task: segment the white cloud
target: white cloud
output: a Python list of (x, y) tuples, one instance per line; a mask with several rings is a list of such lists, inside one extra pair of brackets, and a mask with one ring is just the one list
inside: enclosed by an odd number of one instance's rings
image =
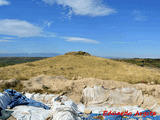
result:
[(42, 36), (43, 30), (39, 27), (32, 24), (26, 21), (19, 20), (15, 19), (2, 19), (4, 20), (0, 20), (0, 35), (9, 35), (19, 37), (29, 37)]
[(0, 42), (11, 42), (11, 40), (7, 40), (3, 39), (5, 40), (1, 39), (3, 40), (0, 39)]
[(9, 1), (5, 0), (0, 0), (0, 6), (9, 5), (11, 3)]
[(44, 32), (42, 36), (41, 34), (41, 37), (51, 38), (58, 37), (56, 33), (50, 32), (45, 32), (45, 34)]
[(139, 21), (146, 21), (147, 20), (147, 16), (144, 16), (142, 12), (138, 10), (134, 10), (133, 12), (134, 18), (134, 20)]
[(56, 4), (61, 5), (64, 7), (65, 7), (69, 8), (69, 12), (68, 12), (71, 16), (71, 14), (80, 15), (96, 16), (104, 16), (112, 14), (116, 12), (115, 10), (103, 4), (102, 5), (102, 0), (41, 0), (47, 4), (52, 5), (56, 3)]
[(17, 39), (14, 37), (0, 37), (0, 39), (10, 40), (13, 39)]
[(89, 43), (98, 44), (100, 42), (98, 41), (86, 38), (76, 37), (63, 37), (63, 39), (64, 39), (68, 42), (78, 42)]

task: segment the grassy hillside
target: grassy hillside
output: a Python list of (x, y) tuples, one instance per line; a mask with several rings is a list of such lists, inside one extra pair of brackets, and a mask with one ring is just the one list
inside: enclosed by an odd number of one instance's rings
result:
[(29, 63), (18, 64), (16, 65), (5, 67), (1, 67), (0, 70), (0, 79), (6, 79), (15, 78), (19, 80), (24, 80), (41, 74), (50, 75), (63, 75), (66, 77), (71, 79), (73, 76), (75, 80), (78, 76), (85, 77), (91, 77), (98, 78), (106, 80), (111, 80), (126, 81), (130, 83), (137, 83), (141, 82), (146, 83), (153, 81), (156, 83), (160, 83), (160, 71), (155, 69), (151, 69), (134, 65), (129, 64), (124, 62), (121, 62), (103, 58), (91, 56), (70, 55), (62, 55), (56, 57), (44, 59), (42, 60)]
[(137, 58), (133, 59), (117, 59), (115, 60), (127, 62), (128, 63), (135, 64), (142, 67), (153, 67), (151, 68), (155, 67), (156, 68), (160, 68), (160, 59), (142, 59)]
[(13, 65), (21, 63), (31, 62), (39, 60), (44, 59), (43, 57), (0, 57), (0, 67), (5, 67), (6, 66)]

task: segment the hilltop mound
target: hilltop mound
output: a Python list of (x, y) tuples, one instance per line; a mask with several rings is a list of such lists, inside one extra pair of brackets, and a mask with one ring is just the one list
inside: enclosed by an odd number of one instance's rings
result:
[(77, 51), (79, 52), (69, 52), (64, 55), (78, 55), (87, 56), (91, 56), (89, 53), (81, 51)]
[(93, 77), (91, 78), (97, 78), (105, 80), (112, 80), (123, 81), (131, 83), (140, 83), (138, 82), (144, 83), (148, 83), (152, 82), (156, 83), (160, 83), (160, 71), (156, 69), (152, 69), (144, 67), (140, 67), (136, 65), (132, 65), (124, 62), (120, 62), (108, 59), (93, 56), (73, 55), (60, 55), (62, 56), (58, 56), (50, 58), (49, 58), (34, 62), (19, 64), (0, 68), (0, 80), (10, 79), (15, 78), (18, 80), (26, 80), (31, 78), (42, 74), (52, 76), (58, 76), (62, 75), (68, 79), (72, 79), (76, 80), (80, 77), (85, 78)]

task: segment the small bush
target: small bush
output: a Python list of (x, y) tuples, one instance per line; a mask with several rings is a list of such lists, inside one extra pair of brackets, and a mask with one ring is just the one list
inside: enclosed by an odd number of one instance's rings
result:
[(28, 80), (29, 78), (25, 76), (17, 76), (16, 79), (19, 80)]
[(5, 89), (13, 89), (18, 91), (22, 91), (23, 87), (24, 87), (20, 81), (19, 80), (15, 80), (10, 82), (5, 82), (5, 83), (0, 85), (0, 91), (3, 91)]
[(27, 63), (26, 65), (28, 66), (35, 67), (36, 65), (32, 63)]

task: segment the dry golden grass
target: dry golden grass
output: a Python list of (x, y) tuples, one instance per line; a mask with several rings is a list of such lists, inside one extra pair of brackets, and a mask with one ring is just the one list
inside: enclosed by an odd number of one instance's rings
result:
[(62, 55), (56, 57), (44, 59), (39, 61), (29, 63), (19, 64), (11, 66), (0, 68), (0, 79), (5, 80), (3, 79), (8, 79), (15, 78), (19, 80), (25, 80), (35, 76), (42, 74), (54, 76), (52, 75), (63, 75), (67, 78), (72, 79), (70, 78), (80, 76), (83, 77), (92, 77), (107, 80), (112, 80), (125, 81), (131, 83), (137, 83), (141, 82), (143, 83), (147, 83), (152, 81), (156, 83), (160, 83), (160, 72), (159, 70), (142, 67), (137, 66), (122, 62), (118, 62), (113, 60), (92, 56), (66, 55)]

